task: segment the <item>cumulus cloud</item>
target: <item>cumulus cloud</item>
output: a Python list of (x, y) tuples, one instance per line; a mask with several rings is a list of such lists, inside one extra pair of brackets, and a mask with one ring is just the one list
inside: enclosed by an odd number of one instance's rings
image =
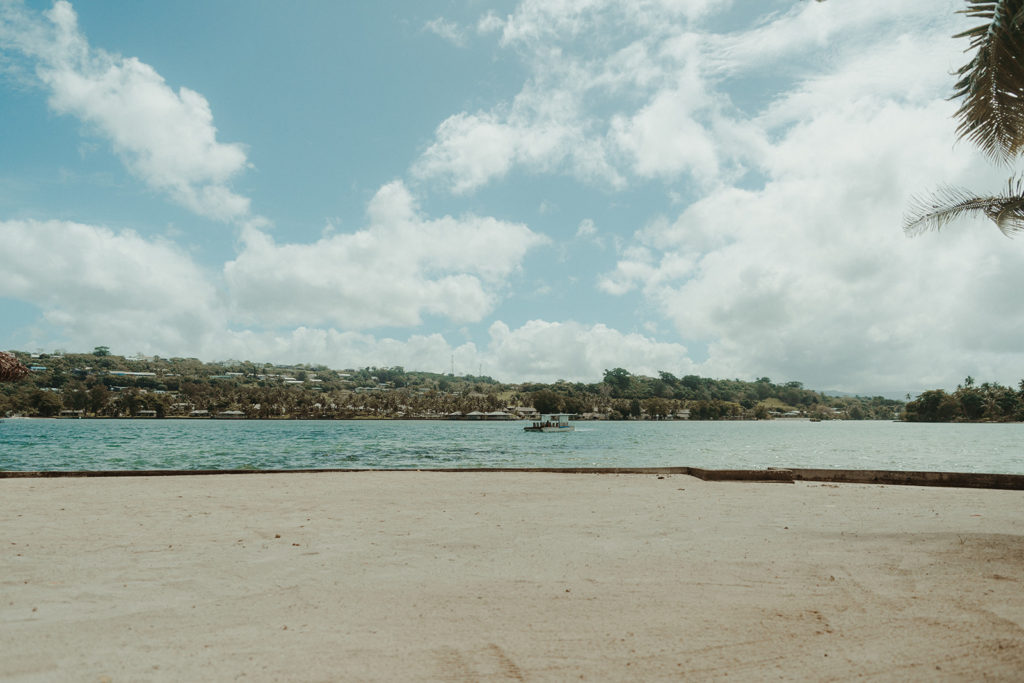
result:
[(624, 367), (637, 374), (656, 375), (659, 370), (688, 374), (695, 367), (689, 357), (686, 347), (677, 343), (659, 342), (637, 333), (625, 334), (601, 324), (584, 325), (570, 321), (558, 322), (533, 320), (514, 330), (501, 321), (493, 323), (489, 330), (490, 340), (486, 350), (486, 365), (495, 377), (510, 380), (517, 378), (548, 382), (563, 379), (571, 381), (595, 381), (601, 378), (605, 369)]
[(617, 116), (611, 121), (611, 136), (615, 143), (632, 161), (633, 170), (637, 175), (647, 177), (675, 177), (687, 171), (696, 179), (706, 182), (714, 179), (719, 173), (720, 144), (713, 136), (713, 131), (695, 118), (694, 108), (701, 106), (701, 97), (695, 93), (688, 93), (684, 90), (666, 90), (654, 97), (651, 102), (629, 117)]
[[(532, 44), (536, 42), (578, 37), (597, 31), (603, 34), (621, 30), (625, 27), (633, 27), (646, 32), (660, 32), (671, 26), (694, 20), (704, 15), (713, 7), (724, 9), (731, 3), (706, 0), (641, 0), (637, 2), (623, 3), (616, 0), (523, 0), (501, 24), (503, 42), (507, 44)], [(491, 13), (487, 18), (489, 31), (497, 28), (495, 16)]]
[[(972, 148), (952, 145), (954, 105), (943, 98), (948, 76), (940, 67), (957, 47), (945, 38), (949, 25), (875, 46), (869, 51), (832, 56), (833, 62), (776, 99), (754, 123), (763, 129), (763, 143), (751, 157), (767, 178), (761, 188), (743, 189), (726, 184), (708, 192), (673, 220), (653, 220), (621, 254), (617, 267), (600, 278), (599, 286), (612, 296), (637, 289), (673, 323), (682, 337), (708, 347), (708, 358), (701, 364), (710, 374), (747, 377), (759, 374), (800, 379), (813, 386), (854, 390), (868, 387), (888, 391), (952, 384), (973, 371), (1012, 382), (1024, 371), (1024, 357), (1009, 341), (1024, 332), (1020, 308), (996, 292), (996, 281), (1013, 288), (1023, 283), (1024, 256), (993, 229), (975, 225), (953, 226), (940, 235), (908, 241), (898, 228), (909, 197), (944, 182), (994, 188), (1000, 176)], [(879, 73), (877, 82), (864, 74)]]
[[(421, 367), (453, 352), (440, 335), (411, 335), (405, 342), (357, 332), (371, 327), (418, 326), (427, 315), (462, 323), (478, 321), (493, 309), (528, 250), (548, 241), (524, 225), (475, 216), (424, 218), (404, 184), (398, 181), (382, 187), (367, 207), (368, 228), (352, 233), (329, 233), (313, 244), (279, 243), (252, 225), (243, 228), (239, 254), (218, 273), (199, 268), (190, 254), (163, 239), (64, 221), (0, 221), (0, 241), (6, 246), (0, 255), (0, 295), (34, 304), (61, 338), (58, 343), (86, 348), (113, 340), (133, 351), (218, 358), (228, 355), (299, 360), (308, 351), (307, 361), (378, 364), (385, 362)], [(479, 360), (473, 346), (457, 352)]]
[[(705, 187), (738, 179), (757, 161), (775, 126), (792, 124), (784, 118), (802, 104), (826, 110), (837, 95), (813, 98), (808, 91), (783, 93), (787, 105), (767, 113), (733, 100), (728, 84), (735, 79), (773, 80), (786, 87), (793, 80), (808, 89), (819, 91), (833, 80), (812, 78), (818, 70), (858, 53), (860, 81), (845, 78), (842, 83), (877, 96), (899, 87), (908, 98), (929, 91), (954, 62), (936, 68), (920, 82), (909, 82), (904, 73), (925, 63), (921, 51), (933, 57), (938, 49), (953, 54), (947, 37), (954, 15), (925, 0), (894, 3), (877, 0), (835, 7), (811, 2), (795, 3), (789, 10), (751, 16), (751, 28), (722, 34), (707, 30), (704, 23), (711, 14), (727, 9), (720, 3), (659, 0), (623, 4), (606, 0), (566, 0), (562, 2), (523, 1), (504, 19), (490, 12), (480, 19), (477, 30), (522, 56), (530, 73), (517, 95), (488, 109), (455, 113), (437, 127), (433, 141), (411, 168), (416, 177), (439, 181), (459, 195), (500, 180), (517, 167), (532, 173), (570, 173), (585, 182), (621, 189), (653, 178), (666, 181), (693, 180)], [(915, 41), (907, 37), (925, 27), (936, 40)], [(895, 44), (903, 50), (867, 49), (866, 45), (888, 46)]]
[(39, 307), (45, 321), (61, 330), (64, 336), (86, 348), (116, 340), (132, 350), (196, 348), (209, 333), (224, 326), (224, 317), (218, 305), (214, 280), (177, 247), (163, 240), (148, 240), (131, 231), (115, 232), (105, 228), (60, 221), (0, 221), (0, 239), (6, 247), (0, 251), (0, 296), (27, 301)]
[(478, 354), (472, 343), (453, 348), (440, 334), (413, 334), (404, 339), (378, 336), (362, 332), (346, 331), (329, 328), (300, 326), (287, 331), (226, 331), (218, 337), (216, 346), (211, 346), (202, 357), (247, 359), (259, 362), (292, 363), (321, 363), (337, 369), (376, 366), (399, 366), (436, 372), (448, 372), (452, 355), (457, 357), (461, 368), (477, 367)]
[(579, 237), (591, 237), (597, 234), (597, 230), (593, 220), (588, 218), (581, 221), (577, 227), (576, 236)]
[[(60, 332), (56, 344), (86, 349), (104, 343), (120, 353), (142, 352), (216, 359), (236, 358), (260, 361), (324, 363), (339, 368), (372, 365), (395, 365), (446, 372), (453, 356), (460, 372), (483, 371), (504, 381), (560, 379), (596, 382), (605, 369), (624, 365), (634, 372), (653, 374), (662, 369), (684, 373), (694, 368), (683, 345), (659, 342), (639, 334), (624, 334), (606, 326), (533, 320), (514, 330), (500, 320), (489, 325), (489, 342), (481, 348), (470, 342), (452, 344), (439, 333), (413, 334), (403, 338), (354, 331), (348, 317), (339, 325), (300, 324), (290, 329), (237, 329), (221, 301), (233, 295), (222, 288), (217, 277), (196, 266), (189, 255), (163, 240), (144, 239), (135, 233), (66, 222), (9, 221), (0, 223), (0, 238), (12, 248), (0, 252), (0, 267), (6, 275), (0, 282), (0, 296), (27, 301), (41, 308), (44, 320)], [(512, 266), (496, 265), (494, 275)]]
[[(959, 225), (912, 241), (898, 229), (910, 196), (949, 182), (989, 191), (1005, 180), (967, 145), (954, 145), (953, 105), (946, 100), (964, 46), (948, 38), (966, 26), (953, 0), (801, 2), (750, 16), (745, 28), (720, 33), (730, 2), (663, 0), (524, 0), (508, 16), (486, 14), (475, 29), (522, 59), (529, 75), (502, 100), (474, 111), (457, 111), (442, 121), (410, 170), (412, 177), (463, 195), (519, 172), (568, 175), (606, 190), (639, 190), (621, 203), (671, 195), (671, 215), (653, 216), (631, 238), (613, 233), (625, 214), (587, 205), (610, 245), (615, 238), (617, 262), (593, 280), (603, 296), (637, 295), (645, 312), (660, 314), (643, 335), (569, 321), (532, 320), (516, 328), (491, 318), (530, 251), (546, 240), (525, 225), (473, 215), (426, 217), (402, 181), (383, 186), (368, 207), (366, 227), (352, 232), (328, 231), (313, 243), (292, 243), (264, 232), (229, 183), (248, 165), (243, 147), (218, 142), (208, 101), (188, 88), (171, 89), (149, 65), (91, 48), (63, 0), (41, 19), (18, 3), (0, 0), (0, 44), (27, 58), (56, 112), (77, 117), (108, 141), (138, 178), (202, 215), (245, 223), (237, 255), (218, 273), (207, 273), (173, 244), (73, 223), (0, 222), (12, 248), (0, 256), (0, 295), (32, 302), (83, 346), (107, 341), (113, 330), (131, 346), (165, 353), (351, 365), (396, 364), (425, 369), (478, 368), (501, 379), (597, 379), (605, 368), (801, 380), (814, 387), (899, 392), (955, 383), (967, 374), (1014, 383), (1024, 374), (1024, 316), (1015, 293), (1024, 283), (1021, 251), (989, 226)], [(489, 330), (485, 342), (453, 344), (441, 334), (382, 332), (380, 328), (421, 325), (432, 317)], [(467, 29), (438, 18), (424, 27), (458, 44)], [(577, 214), (576, 237), (598, 242), (596, 223)], [(648, 337), (672, 326), (674, 343)]]
[(424, 25), (424, 29), (459, 47), (464, 46), (466, 42), (466, 33), (458, 24), (447, 20), (442, 17), (439, 17), (429, 21)]
[[(725, 168), (731, 168), (730, 147), (746, 142), (742, 126), (721, 117), (720, 110), (729, 102), (710, 87), (709, 74), (716, 70), (720, 60), (706, 35), (698, 33), (699, 21), (723, 3), (653, 0), (624, 4), (607, 0), (573, 0), (550, 2), (523, 1), (505, 19), (488, 12), (476, 27), (482, 35), (496, 34), (498, 42), (524, 56), (531, 75), (510, 101), (496, 103), (491, 109), (453, 114), (436, 128), (434, 140), (412, 167), (416, 177), (441, 181), (459, 195), (501, 179), (515, 167), (536, 173), (569, 173), (586, 182), (619, 189), (628, 186), (631, 177), (672, 179), (687, 175), (709, 183)], [(736, 138), (739, 144), (721, 146), (722, 137)]]
[(453, 345), (440, 334), (412, 335), (403, 340), (360, 332), (303, 327), (285, 332), (231, 332), (220, 338), (220, 354), (230, 349), (232, 357), (257, 360), (268, 359), (290, 362), (320, 362), (339, 368), (373, 365), (395, 365), (438, 372), (447, 372), (453, 357), (457, 373), (475, 373), (479, 370), (501, 381), (599, 381), (606, 369), (623, 366), (635, 373), (654, 375), (661, 370), (685, 375), (696, 368), (688, 358), (686, 348), (679, 344), (658, 342), (641, 334), (624, 334), (606, 326), (532, 320), (515, 329), (500, 321), (490, 324), (488, 342), (481, 347), (469, 342)]
[[(621, 242), (617, 266), (597, 278), (598, 289), (611, 296), (637, 291), (674, 326), (679, 337), (701, 349), (700, 368), (717, 376), (775, 375), (842, 389), (887, 389), (950, 383), (981, 366), (1006, 382), (1024, 372), (1024, 356), (1011, 349), (1021, 312), (994, 290), (994, 282), (1018, 283), (1022, 257), (995, 232), (950, 228), (938, 239), (905, 240), (898, 226), (910, 196), (947, 183), (995, 189), (1001, 178), (968, 145), (954, 145), (953, 105), (946, 101), (964, 47), (948, 37), (967, 27), (954, 2), (868, 0), (844, 4), (798, 2), (780, 11), (753, 18), (747, 28), (725, 33), (709, 32), (701, 22), (717, 7), (656, 2), (614, 6), (600, 0), (570, 0), (554, 3), (526, 0), (504, 19), (490, 13), (477, 28), (523, 55), (531, 75), (515, 97), (486, 111), (458, 114), (444, 123), (415, 169), (423, 177), (444, 180), (455, 192), (468, 192), (520, 168), (537, 173), (567, 172), (621, 189), (654, 180), (685, 183), (698, 197), (676, 217), (655, 217), (629, 241)], [(586, 140), (603, 170), (587, 175), (560, 142), (523, 155), (519, 147), (542, 130), (558, 130), (557, 141)], [(965, 263), (984, 264), (981, 275)]]
[[(416, 177), (441, 181), (459, 195), (501, 179), (515, 167), (537, 173), (568, 173), (586, 182), (619, 189), (626, 185), (624, 158), (643, 176), (674, 175), (688, 171), (713, 172), (719, 164), (706, 138), (708, 102), (700, 74), (692, 65), (684, 80), (675, 68), (686, 57), (660, 50), (667, 38), (704, 14), (710, 3), (646, 2), (628, 4), (589, 0), (582, 2), (523, 2), (505, 20), (488, 13), (477, 26), (483, 35), (500, 31), (500, 43), (524, 55), (531, 75), (510, 101), (496, 103), (491, 109), (453, 114), (438, 126), (433, 141), (411, 168)], [(676, 115), (692, 123), (666, 148), (656, 137), (670, 130)], [(691, 160), (679, 162), (672, 153), (686, 150)], [(612, 115), (594, 114), (606, 108)], [(634, 107), (622, 113), (623, 103)]]
[(278, 244), (267, 234), (255, 229), (244, 230), (242, 252), (224, 267), (225, 280), (232, 294), (236, 317), (247, 322), (273, 326), (330, 324), (349, 330), (388, 326), (414, 326), (421, 323), (424, 315), (441, 316), (457, 322), (477, 322), (494, 308), (506, 279), (518, 268), (527, 251), (547, 240), (525, 226), (472, 215), (429, 219), (422, 216), (404, 183), (397, 181), (381, 188), (368, 206), (369, 227), (356, 233), (330, 234), (311, 244)]
[(223, 221), (250, 220), (250, 200), (230, 190), (229, 181), (248, 166), (245, 151), (240, 144), (218, 142), (210, 105), (202, 95), (183, 86), (175, 92), (153, 68), (133, 57), (121, 57), (90, 46), (78, 27), (76, 12), (66, 0), (59, 0), (39, 18), (16, 3), (0, 4), (0, 44), (6, 44), (33, 61), (38, 79), (50, 92), (49, 106), (56, 112), (79, 118), (90, 131), (108, 140), (130, 171), (151, 187), (167, 194), (175, 201), (198, 214)]
[(434, 141), (413, 165), (412, 172), (417, 178), (442, 180), (456, 194), (464, 194), (503, 177), (516, 165), (539, 171), (569, 170), (579, 176), (616, 186), (622, 183), (620, 176), (611, 166), (601, 142), (589, 137), (585, 125), (577, 120), (578, 115), (567, 111), (578, 106), (571, 95), (525, 91), (516, 98), (508, 112), (462, 112), (449, 117), (437, 127)]

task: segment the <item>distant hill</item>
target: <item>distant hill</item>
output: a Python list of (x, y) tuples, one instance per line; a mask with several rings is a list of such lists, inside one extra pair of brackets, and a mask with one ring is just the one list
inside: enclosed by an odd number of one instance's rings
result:
[(169, 417), (226, 412), (252, 418), (439, 418), (450, 414), (533, 408), (541, 412), (567, 412), (598, 419), (765, 419), (797, 416), (824, 419), (893, 419), (902, 408), (903, 402), (878, 396), (869, 398), (805, 389), (800, 382), (773, 383), (767, 376), (751, 381), (706, 378), (694, 375), (679, 377), (664, 371), (653, 377), (633, 374), (621, 367), (605, 371), (601, 382), (501, 383), (490, 377), (409, 371), (401, 367), (328, 368), (322, 365), (299, 364), (281, 365), (234, 360), (212, 363), (190, 358), (128, 357), (113, 355), (103, 346), (90, 353), (33, 354), (13, 352), (18, 359), (33, 370), (25, 380), (0, 386), (0, 415), (54, 416), (62, 414), (111, 417), (146, 416)]

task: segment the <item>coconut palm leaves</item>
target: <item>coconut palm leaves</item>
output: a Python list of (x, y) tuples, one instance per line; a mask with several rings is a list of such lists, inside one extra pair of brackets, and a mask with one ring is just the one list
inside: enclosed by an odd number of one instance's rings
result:
[[(952, 98), (962, 100), (956, 115), (958, 120), (957, 137), (971, 141), (996, 162), (1008, 164), (1024, 152), (1024, 0), (966, 0), (968, 7), (959, 12), (986, 22), (953, 37), (969, 37), (973, 58), (960, 69)], [(981, 214), (991, 219), (1006, 237), (1024, 230), (1024, 178), (1010, 177), (1005, 194), (979, 197), (962, 188), (946, 187), (929, 197), (915, 199), (903, 223), (907, 234), (916, 235), (931, 229), (939, 229), (951, 221), (964, 216)]]
[(991, 196), (978, 197), (963, 188), (945, 187), (929, 197), (915, 199), (905, 220), (904, 228), (908, 234), (917, 235), (930, 230), (938, 230), (953, 220), (970, 215), (982, 214), (992, 220), (1003, 234), (1009, 237), (1018, 232), (1024, 231), (1024, 177), (1010, 179), (1003, 194)]
[(28, 375), (29, 370), (13, 356), (4, 352), (0, 352), (0, 382), (7, 381), (13, 382), (21, 379)]
[(1006, 164), (1024, 150), (1024, 9), (1024, 0), (967, 0), (969, 7), (960, 13), (987, 21), (953, 38), (970, 38), (970, 49), (975, 51), (974, 57), (956, 72), (959, 78), (952, 98), (963, 100), (956, 116), (959, 120), (957, 135), (974, 143), (993, 159)]

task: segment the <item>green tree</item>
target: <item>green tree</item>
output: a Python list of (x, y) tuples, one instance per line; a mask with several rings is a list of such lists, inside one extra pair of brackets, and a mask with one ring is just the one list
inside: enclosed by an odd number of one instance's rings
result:
[(561, 410), (563, 412), (578, 415), (589, 411), (590, 407), (583, 398), (575, 396), (568, 396), (563, 399)]
[(109, 401), (109, 391), (105, 385), (97, 382), (88, 388), (88, 407), (91, 412), (98, 415), (104, 411)]
[(603, 380), (603, 382), (612, 387), (612, 393), (613, 397), (623, 397), (629, 392), (632, 382), (632, 375), (626, 370), (622, 368), (615, 368), (611, 370), (605, 370)]
[(109, 347), (105, 346), (96, 346), (93, 351), (93, 355), (102, 357), (110, 355)]
[(672, 406), (670, 402), (662, 398), (655, 397), (643, 400), (643, 407), (649, 416), (660, 419), (669, 415), (672, 411)]
[(41, 417), (52, 417), (59, 414), (62, 407), (61, 401), (54, 392), (36, 390), (31, 400), (36, 414)]
[(533, 393), (533, 407), (541, 413), (557, 413), (561, 411), (563, 406), (563, 398), (551, 390), (545, 389)]
[(952, 421), (961, 414), (961, 405), (959, 401), (942, 390), (930, 390), (922, 393), (917, 399), (906, 404), (905, 411), (905, 417), (907, 421), (926, 422), (947, 422)]
[(628, 413), (631, 417), (635, 418), (639, 418), (642, 414), (642, 409), (641, 404), (639, 400), (635, 398), (629, 401)]

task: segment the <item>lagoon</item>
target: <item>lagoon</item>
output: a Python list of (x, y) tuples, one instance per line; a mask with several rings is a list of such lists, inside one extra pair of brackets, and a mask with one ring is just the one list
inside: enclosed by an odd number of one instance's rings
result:
[(877, 421), (829, 421), (817, 423), (802, 420), (694, 422), (578, 422), (576, 432), (565, 434), (524, 433), (522, 422), (388, 421), (285, 421), (0, 419), (0, 470), (21, 471), (208, 469), (405, 469), (541, 467), (637, 467), (686, 466), (716, 469), (754, 469), (780, 467), (976, 472), (1024, 474), (1023, 424), (930, 424)]

